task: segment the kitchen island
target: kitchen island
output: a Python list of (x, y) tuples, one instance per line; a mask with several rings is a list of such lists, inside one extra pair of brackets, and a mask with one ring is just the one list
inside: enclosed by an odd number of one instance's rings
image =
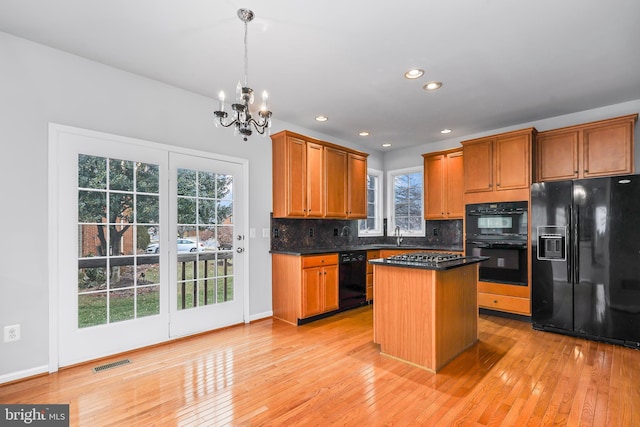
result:
[(465, 257), (448, 254), (415, 253), (383, 259), (369, 260), (374, 269), (374, 342), (380, 345), (381, 353), (431, 371), (436, 372), (478, 340), (478, 314), (477, 289), (478, 263), (487, 259), (486, 257)]

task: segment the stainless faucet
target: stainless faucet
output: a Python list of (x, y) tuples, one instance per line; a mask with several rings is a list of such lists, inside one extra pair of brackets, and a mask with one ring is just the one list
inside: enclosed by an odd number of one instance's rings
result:
[(403, 240), (403, 238), (400, 230), (400, 226), (396, 226), (394, 232), (394, 236), (396, 236), (396, 240), (397, 246), (400, 246)]

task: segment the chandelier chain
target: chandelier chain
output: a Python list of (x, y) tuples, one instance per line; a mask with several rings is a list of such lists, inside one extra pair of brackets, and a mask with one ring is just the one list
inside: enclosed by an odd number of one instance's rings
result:
[(244, 78), (245, 76), (244, 86), (248, 86), (248, 23), (246, 20), (244, 23), (245, 28), (244, 41)]

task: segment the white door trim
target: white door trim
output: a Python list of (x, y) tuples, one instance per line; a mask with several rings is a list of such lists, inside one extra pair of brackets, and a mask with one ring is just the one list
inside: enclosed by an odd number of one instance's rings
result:
[[(48, 237), (49, 325), (49, 351), (48, 370), (51, 374), (59, 369), (59, 312), (58, 305), (59, 283), (59, 261), (57, 251), (60, 238), (58, 228), (59, 220), (58, 185), (60, 172), (59, 167), (59, 153), (62, 135), (67, 134), (117, 141), (142, 147), (163, 150), (176, 153), (196, 156), (239, 164), (242, 168), (243, 188), (242, 196), (243, 200), (243, 215), (247, 220), (242, 225), (238, 224), (238, 231), (248, 237), (249, 199), (249, 161), (245, 159), (148, 141), (53, 123), (49, 123), (48, 160)], [(250, 254), (249, 239), (245, 240), (245, 255), (247, 262), (244, 262), (243, 318), (245, 323), (250, 323), (249, 307), (249, 258)], [(170, 341), (167, 327), (167, 337), (166, 341)]]

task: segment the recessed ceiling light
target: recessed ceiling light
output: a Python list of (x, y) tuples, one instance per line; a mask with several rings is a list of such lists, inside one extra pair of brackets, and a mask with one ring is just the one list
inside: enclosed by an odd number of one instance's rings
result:
[(367, 131), (362, 131), (357, 135), (362, 136), (368, 136), (371, 134)]
[(431, 91), (436, 90), (442, 87), (442, 82), (433, 81), (425, 84), (423, 87), (424, 90)]
[(453, 131), (450, 129), (444, 129), (440, 131), (440, 133), (445, 134), (451, 133)]
[(389, 147), (393, 144), (389, 143), (384, 143), (383, 142), (382, 147)]
[(424, 75), (424, 70), (420, 69), (410, 69), (404, 73), (405, 78), (410, 79), (415, 79), (419, 78)]
[(328, 119), (328, 117), (321, 115), (315, 117), (315, 120), (319, 122), (326, 122)]

